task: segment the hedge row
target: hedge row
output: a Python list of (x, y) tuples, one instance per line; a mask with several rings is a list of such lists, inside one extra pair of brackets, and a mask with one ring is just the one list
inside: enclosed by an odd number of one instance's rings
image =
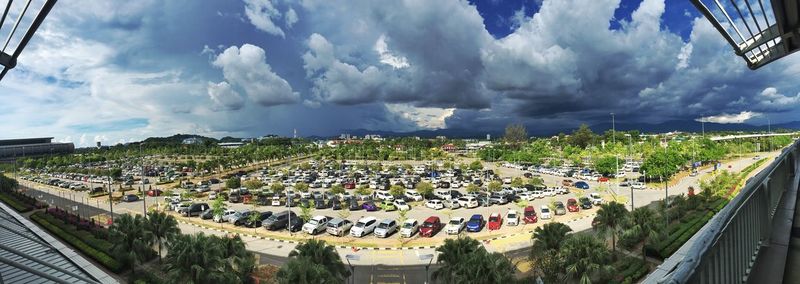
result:
[(681, 229), (672, 234), (664, 241), (659, 243), (659, 244), (655, 250), (655, 256), (664, 259), (670, 256), (675, 252), (695, 234), (714, 216), (714, 212), (706, 212), (706, 214), (700, 216), (686, 223), (680, 225)]
[(59, 227), (62, 231), (68, 232), (72, 235), (83, 241), (95, 249), (110, 255), (113, 244), (106, 240), (102, 239), (98, 239), (94, 234), (90, 232), (85, 230), (81, 230), (77, 229), (74, 225), (65, 223), (64, 221), (56, 217), (49, 214), (42, 214), (42, 217), (46, 219), (50, 223), (55, 226)]
[(640, 279), (644, 276), (649, 272), (649, 267), (643, 261), (638, 258), (632, 257), (624, 257), (614, 264), (615, 271), (617, 271), (613, 279), (608, 282), (611, 283), (634, 283)]
[(117, 261), (106, 253), (95, 248), (78, 237), (73, 235), (72, 232), (65, 230), (54, 224), (55, 220), (41, 212), (37, 212), (31, 215), (31, 219), (49, 231), (79, 250), (84, 254), (92, 258), (113, 272), (118, 273), (122, 271), (122, 265)]
[(16, 211), (24, 213), (33, 210), (33, 206), (23, 204), (23, 203), (17, 200), (17, 199), (3, 193), (4, 194), (0, 194), (0, 200), (2, 201), (16, 210)]

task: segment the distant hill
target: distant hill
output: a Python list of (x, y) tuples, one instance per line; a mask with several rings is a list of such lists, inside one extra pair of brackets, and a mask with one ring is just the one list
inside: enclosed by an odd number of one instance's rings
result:
[(214, 142), (215, 143), (220, 142), (214, 138), (197, 135), (191, 134), (177, 134), (172, 136), (166, 137), (151, 137), (144, 140), (145, 143), (150, 144), (182, 144), (183, 140), (189, 138), (197, 138)]

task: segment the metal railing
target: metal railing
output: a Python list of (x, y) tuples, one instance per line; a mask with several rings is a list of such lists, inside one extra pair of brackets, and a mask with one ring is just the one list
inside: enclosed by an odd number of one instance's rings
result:
[(762, 249), (769, 244), (773, 230), (772, 223), (783, 195), (792, 196), (797, 191), (799, 174), (797, 175), (800, 139), (788, 147), (765, 169), (747, 181), (740, 193), (717, 214), (694, 236), (645, 279), (645, 283), (743, 283), (747, 281)]

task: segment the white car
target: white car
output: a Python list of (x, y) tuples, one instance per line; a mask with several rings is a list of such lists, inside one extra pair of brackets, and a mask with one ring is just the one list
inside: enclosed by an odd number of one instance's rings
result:
[(230, 216), (233, 216), (236, 212), (236, 211), (231, 209), (227, 209), (225, 210), (224, 210), (222, 215), (216, 215), (213, 217), (213, 221), (218, 223), (227, 222)]
[(477, 198), (473, 196), (462, 196), (457, 199), (458, 203), (461, 207), (470, 208), (475, 208), (479, 206), (479, 204)]
[(588, 197), (594, 205), (599, 205), (603, 203), (603, 198), (597, 193), (590, 193)]
[(400, 233), (402, 237), (410, 238), (412, 236), (419, 230), (419, 224), (417, 220), (415, 219), (407, 219), (403, 224), (400, 230)]
[(394, 199), (394, 198), (388, 191), (382, 190), (379, 190), (375, 191), (374, 197), (378, 199), (378, 200), (393, 201)]
[(403, 200), (401, 199), (397, 199), (393, 201), (393, 205), (399, 210), (403, 211), (403, 210), (407, 211), (411, 209), (410, 205)]
[(422, 201), (423, 199), (422, 195), (417, 192), (418, 191), (412, 190), (406, 190), (405, 193), (406, 197), (407, 197), (412, 200), (417, 201)]
[(636, 182), (631, 185), (631, 187), (634, 189), (645, 189), (645, 184), (641, 182)]
[(458, 234), (464, 229), (466, 222), (465, 223), (465, 218), (461, 217), (453, 217), (448, 223), (445, 228), (446, 233), (449, 234)]
[(333, 218), (319, 215), (315, 216), (302, 226), (302, 231), (303, 231), (311, 235), (314, 235), (318, 233), (326, 230), (327, 224)]
[(519, 215), (516, 210), (509, 210), (506, 214), (505, 219), (506, 225), (511, 226), (517, 226), (519, 223), (519, 219), (520, 221)]
[(544, 197), (544, 192), (540, 190), (534, 190), (530, 192), (534, 198), (535, 198), (539, 199)]
[(216, 193), (218, 192), (213, 192), (209, 193), (207, 197), (208, 197), (208, 200), (214, 200), (216, 199), (218, 194)]
[(550, 219), (551, 217), (551, 212), (549, 207), (545, 205), (542, 205), (540, 209), (540, 218), (543, 219)]
[(426, 207), (437, 210), (442, 209), (444, 209), (444, 204), (441, 200), (437, 199), (430, 199), (432, 200), (428, 200), (425, 204)]
[(560, 195), (567, 194), (569, 193), (569, 191), (566, 187), (560, 186), (555, 186), (554, 189), (556, 193)]
[(281, 206), (281, 201), (280, 197), (276, 196), (273, 196), (271, 202), (271, 206)]
[(395, 220), (388, 219), (384, 219), (386, 220), (381, 221), (374, 230), (374, 235), (377, 237), (381, 238), (385, 238), (397, 231), (397, 224)]
[(344, 233), (351, 229), (353, 225), (351, 221), (344, 219), (336, 218), (328, 222), (326, 231), (330, 234), (336, 236), (342, 237)]
[(450, 192), (450, 189), (436, 189), (434, 193), (435, 196), (443, 200), (448, 200), (452, 198), (452, 196)]
[(556, 192), (554, 188), (545, 188), (543, 191), (544, 195), (550, 197), (555, 196), (556, 194)]
[(373, 233), (374, 230), (377, 225), (378, 221), (375, 217), (367, 216), (369, 217), (364, 217), (358, 220), (356, 224), (350, 229), (350, 235), (354, 237), (362, 237), (369, 234)]
[(517, 195), (520, 199), (528, 201), (532, 200), (536, 198), (534, 194), (531, 192), (523, 192)]

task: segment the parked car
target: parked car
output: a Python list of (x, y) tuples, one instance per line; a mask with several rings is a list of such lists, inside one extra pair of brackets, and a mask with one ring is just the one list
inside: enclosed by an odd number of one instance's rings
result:
[(461, 232), (464, 228), (466, 223), (465, 218), (461, 217), (455, 217), (451, 218), (447, 225), (446, 224), (445, 231), (449, 234), (457, 234)]
[(523, 215), (523, 221), (527, 224), (535, 223), (538, 221), (538, 217), (536, 213), (535, 208), (532, 206), (528, 206), (524, 208)]
[(157, 196), (161, 196), (163, 193), (163, 191), (159, 189), (151, 189), (146, 192), (147, 196), (153, 197)]
[(555, 215), (565, 215), (567, 212), (563, 202), (559, 201), (555, 201), (555, 207), (554, 211)]
[(498, 230), (502, 227), (503, 219), (500, 213), (492, 213), (489, 218), (487, 225), (488, 229), (491, 230)]
[(583, 181), (577, 181), (579, 182), (575, 182), (574, 185), (576, 188), (588, 190), (590, 188), (588, 183), (587, 183)]
[(581, 197), (579, 200), (581, 208), (584, 209), (590, 209), (593, 207), (592, 203), (589, 198), (585, 197)]
[(603, 198), (597, 193), (591, 193), (588, 195), (588, 199), (590, 199), (593, 205), (599, 205), (603, 203)]
[(509, 210), (506, 214), (505, 218), (507, 226), (517, 226), (519, 223), (519, 216), (516, 210)]
[(271, 199), (271, 206), (282, 206), (281, 198), (278, 196), (273, 196)]
[(573, 181), (569, 179), (564, 179), (563, 181), (562, 179), (562, 184), (564, 187), (568, 187), (573, 186)]
[(229, 222), (235, 225), (236, 226), (240, 226), (244, 224), (244, 221), (248, 219), (250, 214), (253, 214), (254, 211), (247, 210), (243, 210), (243, 211), (238, 212), (229, 218)]
[(549, 219), (552, 217), (550, 208), (546, 205), (542, 205), (540, 209), (542, 219)]
[(393, 201), (393, 205), (399, 210), (404, 211), (402, 210), (407, 211), (411, 209), (410, 205), (407, 204), (405, 200), (399, 199), (395, 199), (397, 200)]
[(388, 212), (397, 210), (397, 208), (394, 204), (394, 201), (385, 200), (383, 201), (382, 201), (380, 206), (383, 210)]
[(342, 203), (339, 199), (338, 197), (334, 197), (328, 200), (328, 202), (327, 207), (332, 209), (333, 210), (341, 210), (342, 208)]
[(421, 195), (415, 190), (406, 190), (405, 192), (405, 196), (410, 199), (414, 201), (422, 201), (423, 199), (422, 195)]
[(199, 217), (204, 220), (212, 219), (214, 216), (213, 211), (214, 210), (210, 208), (208, 209), (207, 209), (200, 214)]
[(460, 206), (467, 208), (475, 208), (479, 206), (479, 204), (477, 198), (473, 196), (462, 196), (457, 199), (458, 202)]
[(645, 184), (642, 182), (635, 182), (631, 184), (631, 187), (634, 189), (638, 189), (642, 190), (645, 189)]
[[(578, 212), (579, 210), (579, 206), (577, 200), (573, 199), (575, 198), (571, 198), (567, 200), (567, 210), (570, 212)], [(556, 213), (557, 215), (559, 214), (557, 213)]]
[(206, 210), (211, 208), (210, 207), (207, 203), (196, 203), (191, 205), (186, 209), (180, 212), (183, 216), (190, 217), (197, 216), (201, 214), (201, 213)]
[(218, 223), (227, 222), (228, 222), (229, 218), (235, 214), (236, 212), (235, 210), (229, 209), (225, 209), (222, 215), (216, 215), (213, 217), (213, 221)]
[(452, 209), (456, 209), (460, 208), (460, 205), (456, 199), (450, 199), (448, 200), (443, 200), (442, 202), (445, 208)]
[(378, 221), (375, 217), (368, 216), (360, 219), (357, 222), (350, 230), (350, 235), (354, 237), (362, 237), (369, 234), (373, 233), (374, 230), (377, 225)]
[(356, 198), (351, 198), (348, 203), (348, 209), (351, 211), (355, 211), (360, 210), (362, 209), (362, 205), (360, 204)]
[(471, 218), (467, 221), (466, 226), (466, 231), (469, 232), (479, 232), (483, 227), (485, 223), (483, 216), (480, 214), (475, 214), (471, 216)]
[(503, 205), (508, 203), (509, 201), (506, 197), (498, 194), (492, 194), (489, 198), (489, 203), (492, 204), (496, 204)]
[(562, 195), (567, 194), (569, 193), (569, 189), (567, 187), (559, 186), (555, 186), (557, 187), (553, 187), (553, 191), (554, 190), (556, 194)]
[(254, 212), (250, 214), (256, 214), (260, 217), (254, 220), (250, 218), (247, 218), (244, 222), (244, 226), (250, 228), (254, 228), (261, 227), (263, 223), (263, 221), (267, 219), (273, 214), (271, 211), (259, 212), (254, 211)]
[(401, 236), (404, 237), (409, 238), (413, 236), (419, 229), (420, 225), (416, 219), (407, 219), (402, 225), (400, 231)]
[(362, 208), (367, 211), (369, 212), (378, 211), (378, 208), (373, 201), (366, 201), (362, 204)]
[(349, 229), (353, 226), (352, 222), (348, 220), (339, 218), (335, 218), (328, 222), (326, 230), (328, 234), (340, 237), (344, 236)]
[(139, 200), (139, 197), (136, 195), (130, 194), (122, 197), (121, 201), (124, 202), (134, 202)]
[(262, 221), (262, 225), (265, 229), (273, 231), (282, 229), (286, 228), (289, 223), (289, 218), (293, 221), (297, 219), (299, 222), (299, 218), (294, 212), (286, 210), (286, 211), (279, 212), (272, 215), (268, 218), (266, 220)]
[(307, 222), (303, 226), (301, 230), (311, 235), (315, 235), (320, 232), (327, 230), (327, 223), (334, 218), (319, 215), (312, 218)]
[(424, 221), (420, 227), (420, 237), (432, 237), (442, 229), (442, 226), (440, 218), (436, 216), (430, 216)]
[(286, 227), (287, 227), (290, 232), (300, 232), (304, 223), (301, 218), (297, 218), (297, 217), (293, 215), (289, 220)]
[(395, 220), (389, 219), (383, 219), (377, 226), (374, 231), (374, 235), (377, 237), (381, 238), (385, 238), (390, 236), (395, 232), (397, 231), (397, 224)]
[(437, 199), (429, 199), (425, 204), (426, 207), (437, 210), (442, 209), (444, 209), (444, 204), (441, 200)]

